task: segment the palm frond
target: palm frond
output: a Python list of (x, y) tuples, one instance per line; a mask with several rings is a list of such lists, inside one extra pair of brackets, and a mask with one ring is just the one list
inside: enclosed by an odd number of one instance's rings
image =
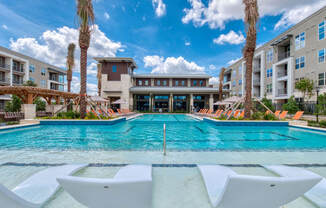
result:
[(91, 29), (94, 24), (95, 20), (94, 10), (93, 9), (92, 0), (77, 0), (77, 7), (78, 25), (80, 28), (81, 32), (87, 32)]

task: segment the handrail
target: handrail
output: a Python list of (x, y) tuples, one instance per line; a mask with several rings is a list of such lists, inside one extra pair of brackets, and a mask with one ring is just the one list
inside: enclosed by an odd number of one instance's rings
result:
[(163, 129), (163, 155), (166, 156), (166, 125), (164, 122)]

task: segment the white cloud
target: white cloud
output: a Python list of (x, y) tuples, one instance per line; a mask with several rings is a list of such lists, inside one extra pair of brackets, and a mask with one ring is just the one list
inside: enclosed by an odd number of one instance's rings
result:
[[(217, 28), (224, 29), (225, 25), (228, 21), (237, 20), (243, 19), (244, 15), (244, 7), (241, 0), (210, 0), (207, 6), (200, 0), (187, 0), (191, 4), (191, 8), (184, 9), (185, 16), (182, 18), (182, 22), (185, 24), (192, 22), (194, 26), (199, 27), (207, 24), (210, 28), (215, 29)], [(258, 0), (259, 8), (259, 12), (261, 17), (268, 15), (274, 16), (277, 15), (282, 15), (281, 20), (276, 24), (275, 28), (278, 28), (282, 26), (286, 26), (297, 23), (304, 18), (308, 16), (326, 4), (324, 0)]]
[(219, 83), (219, 78), (217, 77), (213, 77), (209, 79), (209, 84), (212, 85), (218, 85)]
[(185, 46), (190, 46), (192, 44), (188, 41), (186, 41), (185, 44)]
[(151, 73), (170, 74), (203, 74), (205, 68), (197, 65), (195, 62), (189, 62), (182, 57), (174, 58), (176, 57), (169, 57), (165, 59), (156, 55), (154, 56), (148, 56), (144, 57), (145, 68), (146, 67), (151, 67), (153, 68)]
[[(10, 48), (14, 50), (59, 67), (65, 68), (66, 59), (67, 53), (67, 48), (70, 43), (76, 43), (75, 64), (74, 72), (79, 73), (80, 51), (78, 41), (78, 30), (64, 26), (55, 30), (48, 30), (43, 33), (38, 39), (29, 37), (23, 38), (19, 38), (16, 40), (10, 39)], [(101, 56), (108, 57), (115, 57), (118, 51), (120, 51), (124, 46), (119, 42), (115, 42), (111, 40), (95, 25), (92, 34), (91, 39), (90, 46), (88, 50), (88, 66), (87, 70), (89, 76), (96, 76), (97, 73), (96, 64), (93, 58)], [(91, 86), (92, 82), (87, 84)]]
[(109, 13), (105, 12), (104, 15), (104, 17), (107, 21), (108, 19), (109, 21), (110, 17)]
[(238, 59), (234, 59), (228, 62), (227, 65), (229, 66), (235, 63), (241, 59), (242, 58), (236, 58)]
[(157, 17), (161, 17), (165, 15), (166, 13), (166, 6), (163, 1), (164, 0), (152, 0), (152, 4), (154, 9), (155, 9), (155, 13)]
[(8, 30), (8, 26), (4, 24), (3, 23), (2, 27), (4, 30)]
[(243, 43), (245, 40), (245, 38), (241, 32), (238, 34), (232, 30), (227, 34), (223, 34), (213, 40), (214, 43), (220, 45), (225, 45), (223, 44), (227, 43), (231, 44), (236, 45)]
[(209, 69), (211, 70), (215, 70), (216, 68), (216, 66), (211, 64), (210, 66), (209, 64)]
[[(72, 92), (79, 92), (80, 90), (80, 81), (79, 77), (75, 76), (73, 76), (72, 79), (71, 88), (72, 86)], [(87, 94), (90, 95), (97, 95), (98, 90), (97, 85), (98, 84), (90, 83), (88, 81), (87, 86)]]

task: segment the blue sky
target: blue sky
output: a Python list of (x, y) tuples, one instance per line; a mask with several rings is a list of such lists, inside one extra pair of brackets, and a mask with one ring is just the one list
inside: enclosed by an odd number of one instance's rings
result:
[[(240, 0), (105, 0), (93, 0), (94, 9), (96, 17), (96, 26), (94, 30), (89, 61), (89, 91), (95, 91), (96, 75), (96, 66), (92, 60), (93, 56), (110, 56), (133, 57), (139, 66), (137, 73), (201, 73), (205, 72), (217, 78), (220, 67), (227, 66), (228, 62), (241, 57), (241, 51), (244, 45), (245, 34), (243, 20), (243, 8)], [(76, 5), (75, 0), (0, 0), (0, 45), (7, 47), (56, 65), (64, 67), (67, 46), (69, 42), (77, 42), (76, 17)], [(321, 0), (259, 0), (261, 16), (257, 44), (261, 44), (271, 39), (292, 25), (316, 11), (326, 4)], [(78, 80), (78, 65), (74, 74), (75, 92), (79, 89)]]

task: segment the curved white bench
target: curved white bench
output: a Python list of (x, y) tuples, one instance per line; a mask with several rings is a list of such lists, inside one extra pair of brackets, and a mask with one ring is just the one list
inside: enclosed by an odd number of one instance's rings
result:
[(292, 201), (301, 196), (319, 182), (321, 178), (317, 176), (295, 177), (269, 177), (255, 176), (239, 175), (237, 174), (229, 168), (222, 166), (214, 165), (210, 166), (202, 165), (198, 166), (206, 186), (210, 201), (213, 207), (234, 208), (277, 208)]
[(67, 165), (52, 167), (48, 168), (37, 173), (33, 175), (16, 187), (11, 191), (4, 186), (0, 184), (0, 207), (9, 208), (38, 208), (42, 206), (48, 200), (52, 197), (55, 192), (59, 189), (59, 185), (56, 180), (57, 177), (60, 177), (73, 174), (83, 168), (87, 166), (86, 164), (80, 164), (76, 165)]
[(71, 196), (84, 205), (90, 208), (133, 208), (131, 207), (140, 208), (151, 208), (152, 204), (152, 167), (145, 165), (128, 165), (120, 169), (113, 179), (99, 179), (93, 178), (73, 177), (69, 176), (56, 179), (60, 184)]

